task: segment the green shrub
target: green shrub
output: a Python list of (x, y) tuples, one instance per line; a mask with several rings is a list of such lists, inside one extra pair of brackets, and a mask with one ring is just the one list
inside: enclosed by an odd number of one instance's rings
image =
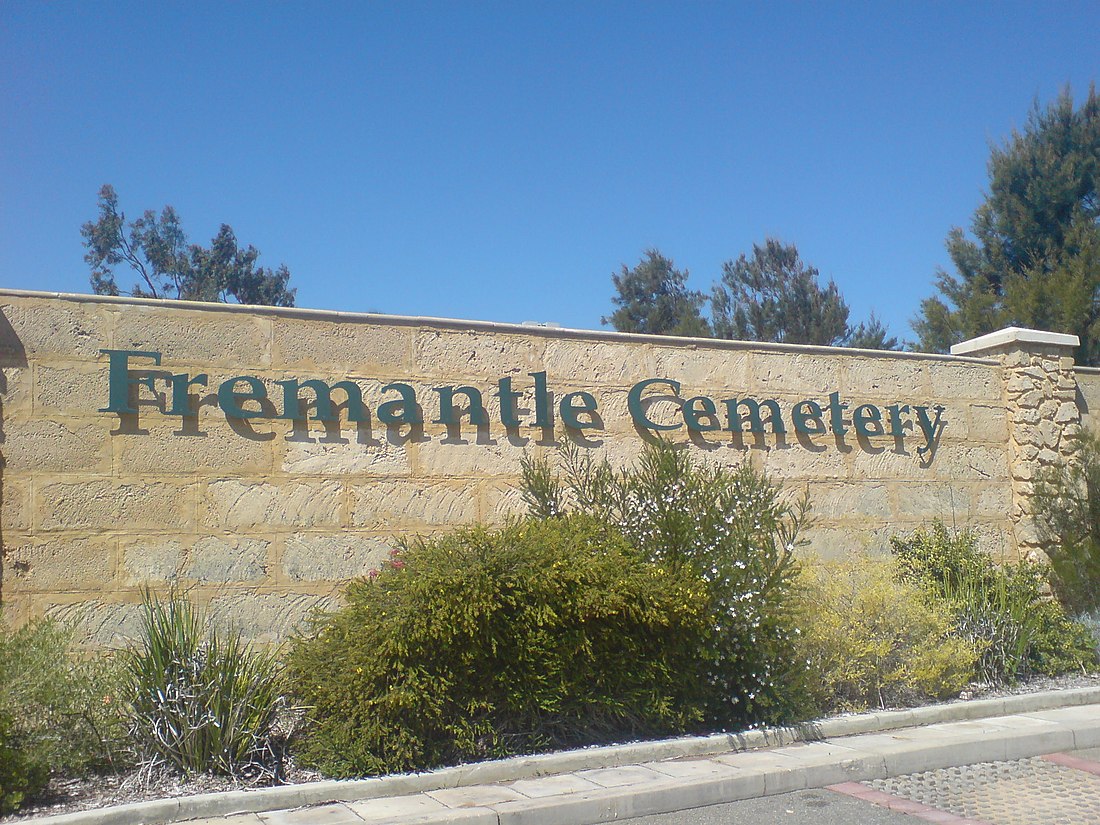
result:
[(43, 750), (24, 740), (13, 732), (14, 722), (6, 712), (0, 710), (0, 817), (16, 812), (26, 800), (32, 798), (46, 787), (50, 771)]
[(821, 705), (831, 710), (859, 710), (872, 706), (884, 707), (914, 704), (927, 699), (944, 699), (958, 694), (969, 681), (978, 655), (972, 643), (954, 636), (951, 618), (941, 607), (930, 603), (918, 587), (898, 580), (896, 563), (890, 558), (872, 558), (862, 553), (842, 562), (824, 562), (805, 569), (801, 578), (802, 616), (801, 656), (811, 662), (813, 688)]
[(278, 773), (279, 754), (272, 737), (281, 698), (281, 683), (273, 654), (254, 651), (242, 641), (239, 633), (219, 634), (214, 628), (203, 633), (203, 620), (188, 602), (173, 595), (165, 603), (148, 594), (144, 604), (141, 642), (125, 654), (126, 696), (131, 714), (131, 733), (141, 759), (147, 764), (162, 764), (187, 774), (205, 772), (248, 777)]
[(72, 630), (49, 619), (35, 620), (13, 630), (0, 620), (0, 813), (11, 812), (43, 789), (52, 771), (60, 775), (86, 774), (110, 767), (116, 762), (122, 735), (121, 720), (112, 701), (115, 690), (106, 663), (96, 660), (74, 660), (69, 654)]
[(1072, 462), (1049, 468), (1039, 475), (1035, 488), (1036, 514), (1051, 566), (1051, 584), (1059, 600), (1072, 615), (1100, 610), (1100, 436), (1086, 432), (1081, 436), (1080, 448)]
[(377, 576), (350, 583), (344, 609), (318, 618), (310, 634), (293, 644), (288, 663), (294, 697), (309, 710), (299, 753), (304, 762), (339, 777), (424, 769), (465, 761), (677, 731), (699, 721), (699, 673), (694, 655), (706, 631), (705, 594), (697, 579), (645, 561), (616, 531), (587, 517), (572, 517), (546, 521), (528, 520), (494, 531), (477, 528), (407, 544)]
[(908, 538), (893, 537), (892, 544), (903, 578), (922, 587), (929, 597), (945, 606), (951, 613), (957, 634), (975, 644), (979, 651), (978, 678), (996, 683), (1033, 673), (1054, 675), (1095, 664), (1095, 657), (1086, 628), (1069, 620), (1058, 603), (1044, 598), (1046, 586), (1045, 569), (1027, 562), (999, 566), (978, 549), (974, 535), (966, 531), (952, 535), (938, 522), (929, 531), (919, 530)]
[(597, 463), (574, 447), (564, 448), (563, 476), (556, 475), (545, 461), (526, 460), (523, 465), (523, 495), (533, 516), (546, 517), (567, 511), (584, 513), (617, 529), (652, 562), (699, 577), (705, 583), (710, 624), (706, 642), (694, 653), (706, 665), (706, 723), (715, 728), (788, 720), (806, 714), (804, 672), (794, 654), (795, 626), (791, 588), (797, 569), (793, 554), (801, 530), (809, 520), (806, 498), (791, 506), (783, 501), (778, 487), (748, 465), (735, 470), (704, 466), (692, 458), (688, 451), (661, 440), (647, 445), (635, 466), (617, 472), (605, 461)]

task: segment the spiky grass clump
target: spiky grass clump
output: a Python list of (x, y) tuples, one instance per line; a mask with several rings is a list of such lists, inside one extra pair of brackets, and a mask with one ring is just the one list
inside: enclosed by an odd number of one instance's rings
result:
[(273, 732), (281, 701), (280, 675), (273, 654), (251, 650), (238, 632), (220, 633), (214, 628), (203, 631), (204, 621), (190, 603), (174, 596), (163, 602), (149, 594), (144, 603), (141, 643), (130, 650), (126, 658), (127, 685), (132, 712), (131, 731), (145, 766), (167, 766), (185, 774), (212, 773), (252, 779), (279, 773), (279, 753), (273, 742)]

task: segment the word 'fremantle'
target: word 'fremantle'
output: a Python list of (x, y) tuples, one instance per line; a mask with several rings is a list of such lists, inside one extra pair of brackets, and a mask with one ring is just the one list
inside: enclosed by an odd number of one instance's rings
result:
[[(944, 426), (943, 407), (906, 403), (849, 405), (834, 391), (823, 400), (805, 399), (790, 403), (785, 414), (778, 400), (734, 397), (717, 400), (704, 396), (681, 398), (682, 383), (668, 378), (648, 378), (633, 385), (628, 394), (628, 411), (636, 428), (653, 431), (685, 430), (695, 433), (722, 431), (758, 434), (844, 435), (852, 431), (859, 437), (891, 436), (899, 440), (919, 431), (925, 441), (916, 451), (923, 456), (935, 447)], [(353, 380), (288, 379), (273, 382), (281, 388), (281, 410), (275, 406), (262, 379), (241, 374), (222, 381), (216, 390), (217, 404), (227, 417), (241, 419), (273, 419), (339, 421), (341, 408), (348, 422), (366, 422), (370, 420), (361, 387)], [(99, 411), (121, 415), (136, 414), (142, 387), (159, 398), (158, 381), (165, 389), (164, 414), (172, 416), (196, 416), (190, 388), (208, 386), (208, 375), (155, 371), (139, 364), (131, 370), (130, 359), (145, 359), (160, 367), (162, 355), (158, 351), (100, 350), (109, 357), (108, 404)], [(555, 410), (564, 427), (581, 430), (603, 427), (596, 396), (587, 391), (566, 392), (555, 406), (545, 371), (528, 373), (532, 383), (530, 392), (514, 388), (512, 377), (501, 377), (492, 396), (498, 399), (500, 423), (507, 428), (553, 428)], [(489, 416), (479, 387), (446, 385), (429, 388), (438, 398), (436, 424), (459, 425), (464, 414), (473, 426), (488, 426)], [(380, 389), (394, 396), (376, 406), (376, 420), (386, 425), (423, 425), (424, 414), (413, 385), (395, 380)], [(529, 417), (520, 416), (519, 406), (529, 394), (531, 405)], [(332, 394), (339, 390), (346, 402), (334, 405)], [(303, 389), (312, 393), (312, 404), (302, 397)]]

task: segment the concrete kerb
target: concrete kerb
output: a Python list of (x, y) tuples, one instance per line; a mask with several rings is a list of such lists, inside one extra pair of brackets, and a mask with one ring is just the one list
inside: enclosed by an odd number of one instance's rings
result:
[[(1029, 694), (943, 704), (905, 710), (846, 715), (793, 726), (600, 747), (463, 765), (417, 774), (394, 775), (360, 780), (337, 780), (164, 799), (33, 819), (34, 825), (152, 825), (189, 820), (409, 795), (444, 789), (522, 780), (591, 769), (608, 768), (687, 757), (702, 757), (733, 754), (839, 737), (881, 734), (913, 727), (1033, 713), (1100, 703), (1100, 687)], [(654, 799), (636, 795), (628, 807), (641, 813), (690, 788), (694, 800), (727, 793), (722, 789), (730, 780), (702, 780), (646, 790)], [(882, 767), (854, 763), (846, 766), (842, 760), (832, 768), (824, 763), (801, 766), (841, 782), (868, 771), (876, 777)], [(610, 805), (621, 815), (621, 795), (600, 793), (596, 795), (576, 795), (559, 803), (595, 809)], [(1010, 736), (1002, 754), (981, 759), (1011, 758), (1043, 744), (1025, 730)], [(887, 757), (885, 768), (890, 774), (903, 773), (917, 755), (917, 749), (900, 746), (895, 758)], [(500, 811), (464, 809), (471, 822), (521, 821)], [(523, 805), (523, 822), (539, 820), (536, 810), (547, 805)], [(1052, 742), (1056, 749), (1093, 746), (1089, 743)], [(765, 792), (763, 781), (756, 795), (779, 792), (775, 786)]]

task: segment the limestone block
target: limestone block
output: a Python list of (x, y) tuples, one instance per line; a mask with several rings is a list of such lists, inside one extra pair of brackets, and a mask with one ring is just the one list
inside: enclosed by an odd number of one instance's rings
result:
[(272, 317), (271, 364), (279, 369), (318, 368), (324, 372), (373, 376), (405, 375), (412, 366), (412, 345), (414, 330), (411, 326), (338, 321), (322, 321)]
[(367, 443), (361, 443), (354, 432), (343, 432), (343, 443), (334, 443), (324, 440), (284, 442), (277, 447), (284, 452), (281, 461), (281, 469), (285, 472), (295, 474), (339, 476), (348, 475), (366, 475), (377, 476), (408, 475), (411, 470), (408, 445), (394, 443), (387, 437), (374, 439)]
[(829, 521), (856, 519), (866, 520), (872, 518), (886, 520), (892, 515), (888, 487), (884, 484), (867, 484), (855, 482), (847, 484), (830, 484), (823, 481), (809, 484), (808, 490), (814, 517)]
[(202, 583), (258, 583), (268, 578), (269, 569), (268, 560), (270, 542), (259, 539), (239, 537), (225, 538), (206, 536), (195, 541), (187, 563), (182, 572), (183, 577)]
[(841, 526), (819, 523), (808, 528), (804, 536), (808, 543), (798, 551), (808, 557), (828, 561), (848, 559), (855, 553), (864, 552), (885, 557), (889, 554), (889, 538), (897, 529), (892, 531), (883, 527), (871, 527)]
[(418, 372), (425, 375), (442, 376), (457, 382), (481, 378), (495, 381), (504, 376), (522, 376), (542, 369), (542, 359), (545, 343), (543, 339), (502, 333), (474, 332), (422, 328), (417, 331), (415, 341), (415, 364)]
[(693, 345), (673, 347), (654, 346), (652, 352), (654, 363), (654, 376), (680, 381), (687, 396), (707, 393), (703, 391), (708, 388), (731, 387), (744, 387), (748, 382), (749, 357), (746, 352), (737, 350)]
[[(664, 385), (652, 385), (646, 389), (641, 399), (642, 409), (649, 420), (661, 425), (677, 427), (677, 430), (664, 431), (665, 436), (676, 432), (676, 437), (685, 438), (687, 431), (681, 409), (684, 402), (698, 394), (707, 395), (702, 390), (696, 391), (682, 386), (680, 396), (674, 394), (672, 388)], [(636, 428), (629, 410), (629, 390), (608, 390), (595, 394), (599, 403), (598, 411), (603, 423), (602, 430), (610, 432), (634, 432)], [(718, 424), (724, 428), (726, 420), (725, 409), (721, 399), (728, 397), (736, 397), (734, 393), (707, 396), (716, 404)], [(594, 429), (588, 434), (599, 433), (601, 429)], [(710, 432), (711, 437), (717, 437), (719, 432)]]
[(1080, 393), (1080, 399), (1085, 403), (1081, 412), (1094, 416), (1100, 413), (1100, 374), (1083, 373), (1079, 372), (1076, 375), (1076, 380)]
[(139, 433), (122, 432), (111, 436), (117, 470), (121, 475), (146, 474), (194, 476), (231, 472), (245, 474), (270, 474), (274, 462), (271, 442), (248, 437), (234, 430), (223, 421), (209, 420), (193, 430), (189, 425), (180, 430), (181, 420), (177, 418), (148, 422)]
[(5, 366), (0, 355), (0, 410), (5, 418), (15, 415), (28, 415), (32, 408), (32, 389), (33, 385), (32, 368), (28, 367)]
[(407, 528), (471, 524), (479, 520), (479, 484), (470, 482), (432, 483), (420, 479), (411, 481), (383, 480), (354, 486), (351, 491), (351, 523), (353, 527), (384, 530)]
[(842, 362), (843, 389), (845, 395), (867, 397), (875, 403), (928, 397), (930, 390), (926, 363), (922, 361), (872, 357), (850, 356)]
[[(622, 468), (634, 465), (640, 456), (646, 442), (642, 435), (632, 432), (619, 434), (615, 433), (605, 436), (599, 436), (592, 442), (584, 442), (573, 439), (571, 441), (579, 446), (583, 454), (590, 454), (596, 462), (606, 460), (614, 468)], [(548, 455), (552, 461), (556, 460), (553, 455), (554, 451), (550, 451)], [(517, 464), (515, 476), (519, 477), (519, 469)]]
[(286, 538), (281, 560), (282, 574), (288, 582), (343, 582), (353, 578), (365, 576), (371, 569), (378, 569), (393, 548), (394, 540), (378, 538), (352, 532), (343, 532), (335, 534), (296, 533)]
[(270, 356), (271, 320), (269, 316), (209, 309), (180, 309), (143, 305), (115, 306), (116, 322), (113, 348), (161, 352), (163, 366), (169, 370), (175, 365), (186, 364), (204, 367), (211, 365), (227, 365), (245, 372), (271, 364)]
[[(769, 392), (804, 394), (807, 398), (825, 399), (831, 391), (840, 391), (840, 365), (847, 356), (820, 355), (754, 351), (751, 355), (751, 366), (753, 378), (752, 395), (763, 395)], [(745, 394), (750, 394), (748, 387)]]
[(63, 623), (71, 623), (76, 627), (75, 639), (77, 643), (92, 649), (118, 649), (126, 647), (141, 636), (142, 620), (142, 605), (134, 602), (123, 603), (110, 601), (106, 599), (85, 600), (48, 603), (44, 611), (45, 615), (52, 617)]
[(180, 578), (181, 570), (187, 554), (187, 548), (184, 541), (176, 538), (166, 539), (155, 536), (146, 536), (138, 538), (128, 537), (120, 540), (120, 576), (122, 584), (127, 587), (169, 583), (175, 582)]
[(524, 448), (512, 444), (505, 439), (489, 438), (486, 443), (478, 443), (475, 436), (464, 433), (461, 442), (436, 437), (416, 445), (416, 472), (421, 475), (440, 477), (465, 476), (514, 476), (519, 474)]
[(949, 449), (945, 448), (938, 451), (931, 467), (939, 478), (957, 481), (994, 481), (1007, 480), (1009, 476), (1009, 455), (1007, 449), (980, 445), (951, 445)]
[(1044, 400), (1039, 406), (1040, 419), (1052, 420), (1060, 408), (1062, 403), (1059, 399), (1051, 397)]
[(1035, 546), (1040, 544), (1040, 539), (1035, 521), (1032, 518), (1026, 517), (1014, 523), (1014, 533), (1017, 544), (1021, 546)]
[(245, 639), (261, 645), (276, 644), (289, 638), (296, 630), (300, 629), (314, 610), (329, 611), (338, 608), (338, 601), (330, 596), (310, 594), (284, 593), (261, 593), (243, 592), (216, 596), (210, 600), (209, 609), (212, 620), (219, 626), (232, 630), (240, 630)]
[(1004, 406), (998, 405), (971, 404), (967, 408), (967, 420), (968, 424), (966, 436), (969, 441), (1004, 443), (1008, 438), (1008, 426), (1007, 413)]
[(39, 416), (84, 416), (103, 419), (115, 424), (117, 418), (100, 413), (99, 409), (107, 405), (109, 392), (108, 369), (106, 358), (102, 356), (95, 361), (73, 361), (35, 364), (33, 368), (35, 375), (34, 409)]
[(1048, 448), (1057, 448), (1061, 435), (1061, 427), (1052, 421), (1048, 420), (1044, 420), (1040, 422), (1038, 429), (1041, 435), (1043, 445)]
[(1013, 425), (1036, 425), (1041, 419), (1038, 408), (1017, 408), (1009, 412)]
[(966, 528), (974, 535), (978, 548), (988, 554), (999, 564), (1014, 562), (1019, 560), (1018, 546), (1013, 534), (1011, 525), (1002, 519), (986, 522), (975, 520), (970, 522)]
[(615, 385), (627, 388), (644, 379), (659, 377), (672, 377), (658, 374), (655, 354), (651, 348), (642, 344), (623, 342), (598, 342), (568, 339), (551, 339), (546, 342), (544, 366), (548, 374), (548, 381), (552, 389), (559, 381), (583, 377), (594, 385)]
[(1030, 386), (1039, 386), (1047, 381), (1050, 375), (1047, 370), (1042, 367), (1036, 366), (1030, 366), (1014, 371), (1013, 375), (1016, 376), (1008, 382), (1006, 386), (1011, 392), (1014, 381), (1018, 378), (1029, 378), (1036, 382)]
[(492, 526), (500, 526), (510, 519), (521, 517), (527, 514), (528, 510), (527, 504), (523, 500), (523, 492), (520, 488), (518, 479), (511, 483), (494, 483), (487, 485), (485, 493), (485, 510), (480, 521), (485, 524)]
[(16, 531), (29, 530), (33, 524), (33, 501), (31, 484), (14, 478), (0, 478), (0, 524), (0, 531)]
[(1022, 394), (1015, 398), (1013, 402), (1020, 407), (1033, 407), (1038, 408), (1049, 395), (1046, 390), (1040, 389), (1036, 389)]
[(848, 478), (849, 474), (847, 459), (830, 440), (822, 442), (828, 445), (821, 451), (810, 451), (796, 441), (789, 442), (782, 448), (764, 450), (760, 452), (763, 470), (781, 480), (790, 479), (824, 479), (828, 480)]
[(1059, 454), (1052, 449), (1048, 448), (1039, 450), (1037, 458), (1039, 464), (1045, 466), (1049, 466), (1058, 462), (1059, 458)]
[(341, 483), (332, 480), (274, 482), (236, 479), (221, 479), (207, 483), (201, 510), (203, 523), (213, 527), (232, 530), (262, 527), (267, 528), (283, 526), (306, 527), (338, 527), (342, 525), (343, 498)]
[(109, 471), (111, 467), (110, 439), (108, 426), (75, 419), (9, 419), (3, 425), (4, 438), (0, 448), (6, 473), (49, 473), (100, 472)]
[(1028, 461), (1034, 461), (1038, 457), (1040, 449), (1037, 444), (1023, 443), (1017, 446), (1016, 454), (1017, 460)]
[(99, 591), (112, 588), (115, 571), (115, 542), (111, 539), (93, 538), (65, 537), (38, 538), (28, 537), (6, 539), (4, 570), (5, 588), (28, 592), (59, 592), (89, 590)]
[(925, 482), (896, 486), (897, 512), (900, 517), (915, 518), (925, 521), (940, 520), (947, 524), (965, 524), (970, 514), (970, 491), (964, 486), (948, 482)]
[(103, 529), (110, 530), (163, 530), (185, 528), (193, 522), (193, 503), (188, 485), (149, 480), (122, 480), (91, 477), (83, 480), (44, 483), (36, 491), (39, 524), (43, 530)]
[(1012, 468), (1012, 479), (1022, 481), (1031, 481), (1035, 476), (1035, 465), (1029, 462), (1018, 462)]
[(1059, 424), (1074, 423), (1080, 421), (1080, 413), (1075, 403), (1071, 402), (1063, 402), (1059, 407), (1054, 418), (1054, 422)]
[(1012, 504), (1012, 489), (1008, 484), (1000, 483), (998, 484), (983, 484), (978, 487), (974, 496), (973, 513), (976, 517), (1003, 517), (1010, 512)]
[(735, 470), (743, 466), (746, 462), (750, 462), (753, 455), (761, 456), (766, 455), (766, 450), (740, 446), (731, 442), (708, 442), (705, 448), (695, 441), (688, 442), (690, 453), (695, 460), (704, 465), (720, 468), (729, 471)]
[(1001, 398), (1000, 368), (979, 364), (938, 362), (930, 362), (928, 366), (932, 397), (940, 402), (950, 398), (970, 398), (992, 402), (998, 402)]
[(0, 351), (5, 362), (17, 359), (29, 362), (38, 358), (63, 357), (96, 358), (100, 349), (110, 347), (112, 319), (103, 304), (85, 304), (55, 299), (21, 298), (5, 300), (0, 306), (0, 314), (7, 321), (7, 325), (0, 323)]
[(942, 454), (949, 451), (949, 446), (941, 446), (933, 455), (931, 464), (926, 465), (927, 457), (918, 456), (916, 449), (907, 444), (905, 448), (909, 452), (896, 452), (891, 449), (885, 449), (880, 452), (870, 452), (856, 448), (850, 453), (850, 474), (853, 479), (873, 480), (906, 479), (924, 479), (932, 477), (934, 473), (933, 469), (942, 458)]

